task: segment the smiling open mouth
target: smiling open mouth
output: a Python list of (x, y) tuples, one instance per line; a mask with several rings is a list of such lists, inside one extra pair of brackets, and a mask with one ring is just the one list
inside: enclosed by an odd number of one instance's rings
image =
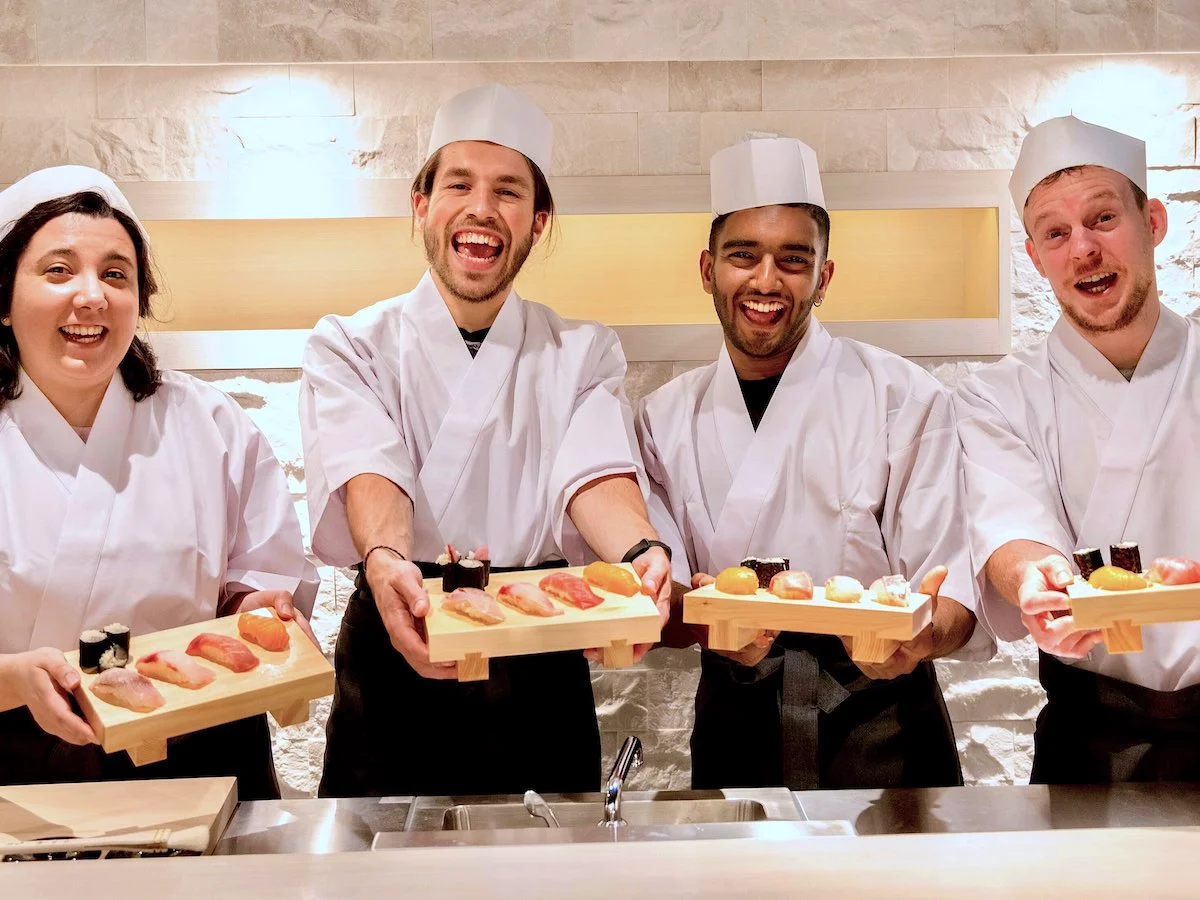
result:
[(739, 307), (745, 317), (753, 324), (765, 327), (775, 325), (781, 320), (786, 309), (786, 304), (780, 301), (767, 299), (747, 299), (739, 302)]
[(463, 230), (455, 233), (452, 237), (452, 244), (458, 258), (464, 262), (475, 265), (489, 265), (499, 257), (504, 247), (503, 241), (494, 235), (486, 232), (470, 230)]
[(1102, 295), (1115, 286), (1118, 278), (1117, 274), (1112, 272), (1097, 273), (1075, 282), (1076, 289), (1083, 293), (1097, 296)]
[(98, 342), (103, 338), (107, 331), (105, 327), (97, 325), (68, 325), (59, 328), (59, 332), (71, 343), (84, 344), (93, 344)]

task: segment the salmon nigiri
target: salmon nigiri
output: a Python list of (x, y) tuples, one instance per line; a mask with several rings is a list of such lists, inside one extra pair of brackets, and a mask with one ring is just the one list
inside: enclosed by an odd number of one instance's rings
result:
[(582, 578), (568, 573), (556, 573), (545, 576), (541, 579), (538, 585), (540, 589), (553, 598), (582, 610), (586, 610), (603, 602), (603, 598), (596, 594)]
[(111, 668), (103, 672), (90, 683), (89, 689), (95, 696), (107, 703), (141, 713), (149, 712), (163, 706), (165, 701), (161, 694), (145, 676), (124, 668)]
[(236, 673), (243, 673), (254, 669), (259, 663), (259, 659), (244, 643), (227, 635), (205, 632), (194, 637), (185, 650), (188, 655), (202, 658), (222, 666)]
[(521, 582), (503, 585), (497, 593), (498, 602), (529, 615), (547, 617), (563, 615), (564, 611), (554, 606), (547, 594), (534, 584), (526, 582)]
[(290, 641), (285, 624), (278, 617), (273, 609), (257, 609), (239, 615), (238, 630), (242, 638), (269, 651), (280, 651), (288, 649)]
[(590, 584), (602, 590), (629, 597), (641, 592), (641, 586), (635, 576), (626, 569), (611, 563), (600, 561), (589, 563), (583, 570), (582, 577)]
[(199, 664), (182, 652), (175, 650), (155, 651), (139, 659), (136, 664), (137, 672), (147, 677), (189, 689), (197, 689), (205, 686), (214, 680), (215, 674), (208, 668)]

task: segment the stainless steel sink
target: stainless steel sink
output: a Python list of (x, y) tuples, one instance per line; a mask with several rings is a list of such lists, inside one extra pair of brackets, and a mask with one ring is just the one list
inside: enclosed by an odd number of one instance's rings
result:
[[(749, 799), (702, 798), (697, 799), (649, 800), (626, 799), (621, 806), (621, 816), (629, 826), (688, 825), (768, 821), (769, 817), (762, 803)], [(547, 828), (545, 823), (529, 814), (521, 803), (503, 802), (499, 803), (459, 804), (445, 810), (442, 819), (442, 830), (455, 831), (486, 829)], [(602, 817), (601, 803), (551, 802), (550, 806), (562, 828), (583, 828), (596, 826)]]

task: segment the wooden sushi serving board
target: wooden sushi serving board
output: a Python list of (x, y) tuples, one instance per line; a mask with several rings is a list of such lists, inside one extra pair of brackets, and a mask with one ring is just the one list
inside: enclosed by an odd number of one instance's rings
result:
[(1200, 620), (1200, 584), (1170, 585), (1154, 584), (1146, 589), (1127, 591), (1102, 590), (1093, 587), (1078, 576), (1067, 589), (1076, 630), (1101, 629), (1107, 651), (1112, 654), (1139, 652), (1144, 648), (1140, 626), (1161, 623)]
[[(269, 711), (280, 727), (307, 721), (310, 701), (333, 693), (334, 669), (294, 620), (286, 623), (290, 641), (287, 651), (270, 652), (246, 641), (242, 641), (261, 660), (258, 666), (249, 672), (235, 673), (218, 664), (197, 658), (197, 662), (214, 672), (215, 681), (195, 691), (157, 680), (151, 680), (166, 701), (161, 708), (143, 714), (109, 704), (95, 696), (88, 688), (97, 675), (81, 672), (81, 685), (73, 694), (106, 753), (126, 750), (136, 766), (166, 759), (166, 739)], [(238, 638), (237, 614), (131, 638), (129, 668), (135, 671), (136, 660), (152, 651), (171, 650), (185, 651), (192, 638), (205, 631)], [(69, 663), (78, 666), (78, 651), (66, 654)]]
[[(661, 632), (661, 619), (652, 598), (641, 593), (628, 597), (591, 587), (605, 601), (585, 611), (552, 600), (565, 614), (551, 617), (530, 616), (503, 605), (506, 621), (495, 625), (484, 625), (442, 610), (442, 581), (441, 577), (424, 580), (424, 585), (430, 597), (431, 611), (425, 621), (431, 662), (458, 662), (458, 681), (486, 680), (489, 658), (571, 650), (602, 649), (604, 666), (614, 668), (632, 665), (634, 644), (658, 642)], [(494, 596), (503, 584), (522, 582), (536, 583), (544, 576), (555, 573), (582, 574), (583, 566), (505, 573), (491, 573), (486, 591)], [(631, 564), (621, 565), (633, 573)]]
[(684, 595), (683, 622), (709, 626), (708, 647), (715, 650), (739, 651), (765, 630), (844, 636), (852, 638), (851, 658), (856, 662), (877, 663), (887, 660), (901, 642), (911, 640), (931, 622), (932, 606), (928, 595), (910, 592), (906, 608), (885, 605), (866, 599), (851, 604), (825, 600), (823, 586), (815, 586), (812, 600), (783, 600), (761, 588), (753, 595), (733, 595), (717, 591), (713, 583)]
[(202, 852), (210, 853), (223, 833), (237, 804), (236, 778), (227, 777), (141, 781), (0, 786), (0, 857), (13, 850), (17, 843), (66, 839), (80, 842), (79, 850), (87, 849), (91, 842), (122, 836), (131, 837), (151, 832), (177, 833), (198, 828), (203, 829)]

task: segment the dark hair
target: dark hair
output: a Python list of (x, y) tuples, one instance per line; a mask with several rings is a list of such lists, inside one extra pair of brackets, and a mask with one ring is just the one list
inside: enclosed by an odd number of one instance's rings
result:
[[(1054, 184), (1065, 174), (1080, 174), (1086, 166), (1078, 165), (1065, 168), (1046, 176), (1037, 183), (1026, 198), (1025, 204), (1027, 207), (1029, 198), (1037, 187)], [(1136, 184), (1126, 176), (1124, 176), (1132, 191), (1138, 211), (1144, 211), (1148, 200), (1147, 194)]]
[[(529, 167), (533, 181), (534, 191), (534, 215), (542, 213), (547, 214), (547, 225), (544, 233), (547, 245), (555, 232), (556, 213), (555, 206), (548, 181), (537, 164), (522, 154)], [(417, 193), (427, 197), (431, 196), (441, 160), (442, 148), (438, 148), (424, 164), (413, 179), (410, 191), (410, 202)], [(415, 228), (415, 202), (413, 202), (414, 222)]]
[[(0, 318), (11, 315), (14, 286), (19, 260), (37, 232), (49, 222), (63, 215), (74, 213), (99, 218), (113, 218), (123, 226), (133, 243), (137, 268), (138, 316), (145, 319), (151, 315), (150, 298), (159, 291), (151, 263), (149, 249), (138, 226), (129, 215), (112, 207), (99, 193), (84, 191), (38, 204), (21, 217), (0, 241)], [(122, 378), (136, 402), (152, 395), (161, 383), (161, 376), (154, 353), (148, 344), (135, 335), (129, 350), (118, 367)], [(12, 327), (0, 327), (0, 409), (19, 396), (19, 350)]]
[[(828, 246), (830, 231), (830, 220), (828, 212), (822, 207), (814, 204), (806, 203), (788, 203), (780, 205), (805, 211), (816, 223), (821, 246), (818, 252), (818, 259), (823, 263), (828, 251)], [(714, 257), (717, 252), (717, 239), (723, 226), (732, 213), (726, 213), (713, 220), (710, 227), (709, 246), (709, 251)]]

